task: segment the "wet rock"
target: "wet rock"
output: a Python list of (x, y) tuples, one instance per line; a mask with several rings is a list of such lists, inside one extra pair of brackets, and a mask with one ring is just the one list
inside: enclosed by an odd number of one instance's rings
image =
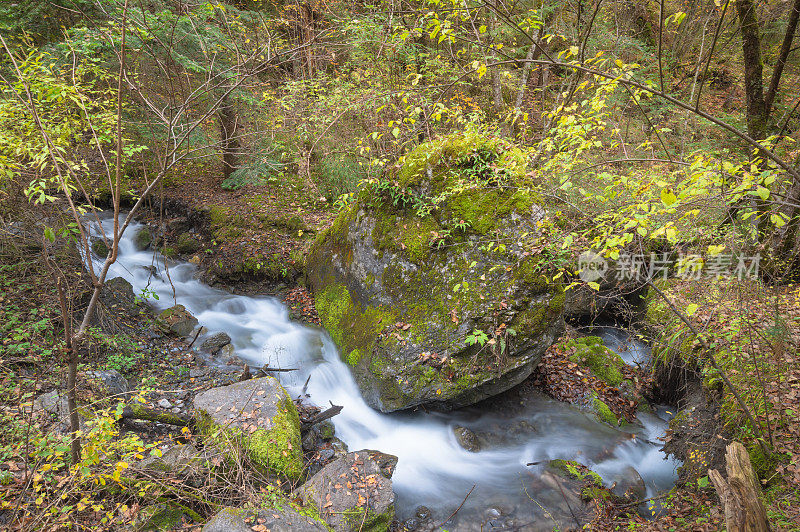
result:
[(299, 494), (306, 505), (313, 505), (318, 508), (323, 519), (337, 532), (355, 532), (361, 530), (387, 530), (394, 519), (394, 497), (391, 480), (384, 475), (385, 464), (390, 456), (373, 451), (363, 450), (348, 454), (327, 465), (300, 488)]
[(418, 506), (415, 510), (415, 517), (421, 522), (426, 522), (430, 520), (432, 516), (431, 510), (425, 506)]
[(183, 305), (176, 305), (161, 312), (156, 320), (158, 327), (165, 332), (169, 332), (178, 336), (186, 337), (190, 335), (199, 321), (190, 313), (186, 309)]
[(197, 235), (185, 231), (184, 233), (180, 234), (175, 245), (177, 252), (181, 254), (191, 254), (196, 252), (200, 249), (202, 245)]
[(328, 440), (332, 439), (335, 435), (335, 426), (330, 420), (326, 420), (313, 426), (312, 430), (317, 433), (318, 437), (324, 440)]
[(166, 531), (175, 529), (180, 527), (183, 519), (183, 513), (180, 507), (171, 503), (162, 503), (142, 508), (136, 518), (134, 519), (133, 528), (136, 532), (155, 531)]
[(481, 447), (477, 437), (470, 429), (460, 426), (455, 426), (453, 430), (456, 440), (461, 447), (470, 452), (479, 452)]
[(173, 406), (171, 402), (165, 398), (163, 398), (159, 400), (157, 404), (160, 408), (165, 409), (169, 409)]
[[(539, 274), (539, 256), (530, 252), (540, 233), (537, 224), (548, 216), (533, 193), (523, 192), (527, 163), (521, 151), (489, 137), (468, 139), (459, 133), (421, 145), (406, 156), (390, 178), (406, 193), (418, 199), (443, 195), (446, 199), (436, 206), (437, 216), (421, 214), (412, 207), (384, 201), (379, 192), (348, 207), (314, 245), (307, 259), (307, 277), (315, 292), (315, 304), (323, 324), (349, 364), (366, 401), (375, 408), (387, 412), (429, 403), (444, 410), (469, 405), (514, 387), (530, 375), (544, 351), (563, 330), (564, 291), (558, 283), (550, 283)], [(504, 301), (499, 320), (515, 333), (499, 368), (495, 351), (466, 343), (465, 338), (477, 329), (490, 336), (503, 331), (495, 331), (497, 301)], [(507, 186), (477, 187), (458, 191), (458, 183), (470, 176), (478, 152), (493, 161)], [(488, 234), (507, 243), (502, 251), (477, 244)], [(463, 228), (453, 232), (451, 222)]]
[(141, 251), (145, 250), (149, 248), (153, 241), (153, 237), (151, 232), (149, 228), (143, 226), (136, 234), (133, 239), (133, 242), (136, 250)]
[(162, 453), (161, 457), (150, 456), (137, 463), (136, 470), (152, 475), (177, 477), (195, 486), (200, 486), (210, 478), (210, 472), (206, 458), (191, 444), (173, 446)]
[(264, 377), (210, 389), (197, 395), (194, 399), (194, 406), (197, 412), (198, 426), (207, 438), (215, 442), (223, 452), (231, 440), (240, 442), (256, 466), (293, 479), (299, 478), (303, 470), (301, 453), (300, 422), (296, 407), (288, 394), (273, 377)]
[(121, 277), (116, 277), (106, 281), (101, 289), (100, 298), (100, 302), (108, 309), (119, 312), (123, 312), (129, 315), (138, 313), (139, 309), (136, 303), (136, 298), (132, 286), (128, 281)]
[(123, 399), (130, 390), (127, 379), (116, 370), (111, 370), (102, 371), (90, 371), (86, 373), (90, 385), (102, 394), (118, 399)]
[(209, 520), (203, 528), (201, 532), (253, 532), (253, 525), (260, 525), (270, 532), (326, 532), (327, 528), (322, 524), (309, 517), (299, 513), (287, 503), (278, 508), (255, 509), (249, 510), (230, 508), (225, 508)]
[(104, 238), (100, 237), (91, 237), (91, 249), (94, 255), (98, 258), (105, 259), (108, 255), (110, 249)]
[(201, 345), (202, 350), (212, 354), (215, 354), (223, 347), (231, 344), (231, 338), (226, 332), (218, 332), (203, 341)]
[(631, 466), (627, 466), (614, 478), (612, 492), (615, 496), (623, 499), (629, 502), (645, 500), (646, 496), (646, 486), (643, 480), (637, 470)]
[(216, 355), (220, 361), (227, 364), (229, 359), (230, 361), (235, 355), (235, 349), (233, 345), (229, 343), (220, 347), (217, 352)]

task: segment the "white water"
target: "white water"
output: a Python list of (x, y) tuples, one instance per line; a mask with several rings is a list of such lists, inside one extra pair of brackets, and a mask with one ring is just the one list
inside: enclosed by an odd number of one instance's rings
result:
[[(552, 530), (555, 521), (569, 524), (561, 493), (539, 481), (542, 466), (526, 465), (557, 458), (574, 459), (591, 466), (610, 483), (626, 466), (633, 466), (644, 479), (650, 495), (673, 487), (678, 463), (661, 453), (656, 439), (663, 434), (667, 423), (657, 416), (641, 416), (642, 426), (633, 430), (637, 437), (595, 421), (575, 408), (534, 393), (510, 406), (510, 401), (480, 405), (447, 414), (406, 413), (384, 414), (374, 411), (363, 400), (346, 364), (342, 362), (332, 341), (324, 331), (290, 321), (288, 310), (275, 298), (231, 295), (195, 280), (196, 267), (188, 263), (170, 261), (150, 251), (136, 252), (132, 239), (141, 226), (134, 224), (126, 232), (117, 261), (111, 268), (108, 278), (120, 276), (131, 282), (137, 295), (146, 289), (159, 297), (151, 303), (160, 310), (180, 302), (212, 333), (224, 330), (231, 337), (238, 356), (255, 366), (266, 364), (275, 367), (296, 368), (300, 371), (281, 374), (282, 383), (296, 397), (309, 376), (308, 392), (315, 403), (324, 407), (330, 402), (345, 408), (334, 420), (337, 435), (351, 450), (376, 449), (400, 457), (392, 482), (397, 496), (397, 514), (401, 520), (411, 516), (419, 504), (431, 508), (434, 522), (441, 522), (457, 508), (473, 485), (477, 486), (453, 521), (446, 525), (447, 530), (477, 530), (488, 521), (490, 526), (529, 530)], [(481, 452), (469, 453), (457, 444), (452, 429), (455, 424), (466, 426), (483, 438)]]

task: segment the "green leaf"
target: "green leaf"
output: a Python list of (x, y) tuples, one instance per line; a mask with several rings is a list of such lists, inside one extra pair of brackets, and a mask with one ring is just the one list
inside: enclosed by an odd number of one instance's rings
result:
[(699, 307), (699, 305), (695, 304), (689, 304), (686, 308), (685, 313), (689, 316), (691, 316), (695, 314)]
[(662, 203), (668, 208), (676, 203), (677, 199), (676, 195), (669, 189), (664, 188), (666, 189), (662, 189), (660, 195)]
[(45, 238), (51, 242), (55, 242), (55, 234), (52, 228), (48, 227), (46, 227), (44, 231), (44, 234)]
[(596, 291), (599, 291), (600, 287), (599, 283), (595, 282), (587, 282), (587, 285), (591, 288)]

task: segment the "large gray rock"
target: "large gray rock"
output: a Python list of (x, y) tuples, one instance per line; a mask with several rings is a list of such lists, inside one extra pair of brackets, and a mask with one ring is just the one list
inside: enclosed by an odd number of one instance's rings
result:
[(327, 465), (303, 485), (298, 492), (305, 505), (313, 505), (318, 508), (323, 519), (337, 532), (355, 532), (360, 530), (385, 531), (394, 519), (394, 494), (392, 489), (391, 476), (397, 461), (396, 457), (375, 451), (363, 450), (348, 454)]
[(218, 332), (203, 341), (201, 345), (201, 349), (212, 354), (215, 354), (224, 346), (231, 344), (231, 338), (226, 332)]
[(154, 456), (149, 456), (140, 461), (136, 466), (136, 470), (149, 475), (161, 477), (172, 477), (179, 478), (195, 487), (200, 486), (210, 479), (210, 471), (206, 457), (191, 444), (176, 445), (164, 451), (160, 457)]
[(161, 312), (155, 321), (161, 330), (172, 333), (178, 336), (185, 337), (190, 335), (199, 321), (190, 313), (186, 309), (183, 305), (176, 305)]
[(105, 370), (89, 371), (86, 375), (89, 380), (90, 385), (92, 385), (100, 392), (110, 397), (117, 399), (124, 399), (130, 390), (127, 379), (116, 370)]
[(138, 312), (135, 295), (131, 284), (125, 279), (121, 277), (117, 277), (106, 280), (100, 292), (100, 302), (108, 309), (118, 313), (123, 312), (128, 314)]
[(273, 508), (254, 510), (248, 510), (232, 508), (225, 508), (209, 520), (203, 528), (201, 532), (253, 532), (253, 526), (262, 525), (266, 528), (260, 529), (272, 532), (327, 532), (326, 527), (312, 518), (299, 513), (287, 503), (280, 508)]
[(289, 395), (273, 377), (263, 377), (207, 390), (194, 397), (194, 406), (197, 412), (199, 427), (205, 435), (220, 446), (223, 453), (232, 441), (239, 443), (256, 466), (293, 479), (300, 478), (303, 468), (301, 452), (300, 423), (297, 410)]
[(457, 134), (421, 146), (410, 153), (387, 179), (392, 184), (382, 189), (367, 189), (316, 241), (307, 260), (307, 277), (314, 290), (319, 317), (349, 364), (368, 404), (385, 412), (429, 403), (445, 409), (466, 406), (511, 388), (529, 376), (545, 351), (563, 330), (564, 291), (560, 285), (548, 282), (542, 273), (550, 267), (548, 255), (534, 251), (542, 248), (540, 224), (548, 218), (527, 174), (525, 154), (495, 138), (470, 138)]

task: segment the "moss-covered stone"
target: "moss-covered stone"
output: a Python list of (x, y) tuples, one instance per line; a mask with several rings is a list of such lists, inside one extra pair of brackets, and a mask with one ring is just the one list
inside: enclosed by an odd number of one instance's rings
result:
[(201, 243), (196, 235), (189, 232), (184, 232), (178, 236), (175, 247), (178, 253), (183, 254), (191, 254), (197, 252), (201, 247)]
[(153, 241), (153, 236), (149, 228), (143, 227), (135, 235), (133, 240), (135, 248), (140, 251), (149, 248)]
[[(351, 367), (368, 403), (387, 412), (428, 402), (453, 407), (471, 404), (517, 384), (528, 375), (563, 326), (564, 289), (541, 274), (541, 259), (529, 253), (537, 239), (537, 222), (545, 216), (525, 169), (525, 155), (517, 148), (497, 138), (471, 133), (455, 134), (418, 147), (399, 162), (388, 181), (360, 193), (357, 201), (344, 210), (329, 229), (318, 236), (306, 262), (307, 278), (314, 290), (320, 319)], [(483, 331), (493, 341), (485, 346), (468, 344), (466, 338), (475, 330)]]
[(137, 532), (164, 531), (173, 530), (181, 525), (183, 514), (182, 508), (176, 504), (165, 503), (144, 507), (140, 510), (133, 527)]
[(575, 461), (560, 459), (556, 459), (548, 462), (546, 469), (564, 478), (585, 482), (594, 487), (602, 487), (603, 483), (602, 479), (599, 474), (591, 470), (587, 467)]
[(303, 470), (300, 437), (300, 423), (297, 409), (287, 392), (270, 376), (209, 390), (195, 397), (195, 404), (198, 414), (198, 425), (202, 433), (217, 445), (224, 448), (239, 444), (256, 466), (293, 480), (300, 478)]
[(619, 387), (624, 379), (621, 369), (625, 366), (625, 362), (617, 353), (605, 346), (601, 338), (594, 336), (587, 336), (568, 341), (564, 346), (575, 350), (569, 360), (587, 368), (597, 377), (609, 385), (615, 387)]
[(591, 402), (591, 408), (599, 420), (614, 427), (619, 426), (619, 420), (607, 404), (598, 397), (595, 396)]
[(99, 258), (104, 258), (108, 256), (110, 250), (106, 242), (103, 238), (96, 237), (92, 241), (91, 247), (94, 254)]

